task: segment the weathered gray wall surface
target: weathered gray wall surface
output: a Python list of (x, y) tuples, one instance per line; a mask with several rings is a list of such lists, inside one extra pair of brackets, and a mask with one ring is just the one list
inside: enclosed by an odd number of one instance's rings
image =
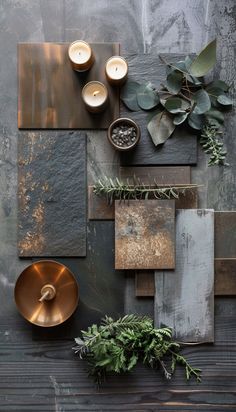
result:
[[(32, 328), (17, 314), (13, 300), (14, 282), (21, 271), (29, 262), (17, 259), (17, 137), (17, 111), (16, 42), (68, 41), (83, 38), (89, 41), (120, 41), (126, 53), (193, 53), (199, 51), (206, 42), (217, 35), (218, 41), (218, 61), (215, 73), (230, 83), (235, 83), (236, 13), (236, 4), (234, 0), (98, 0), (0, 0), (0, 143), (0, 300), (1, 304), (0, 323), (0, 412), (19, 411), (90, 411), (206, 411), (223, 412), (235, 409), (236, 399), (236, 330), (235, 326), (236, 300), (231, 298), (223, 299), (217, 298), (215, 302), (215, 345), (188, 347), (184, 352), (194, 365), (203, 369), (203, 382), (200, 386), (193, 382), (186, 384), (181, 371), (177, 372), (175, 379), (170, 383), (154, 372), (141, 367), (135, 372), (124, 377), (111, 377), (101, 390), (97, 391), (91, 380), (87, 378), (85, 365), (75, 358), (71, 350), (72, 340), (63, 340), (63, 331), (60, 340), (32, 340)], [(225, 135), (231, 167), (223, 169), (207, 169), (205, 156), (199, 151), (199, 165), (193, 168), (194, 181), (206, 185), (202, 188), (200, 206), (222, 210), (234, 210), (236, 206), (236, 163), (235, 148), (236, 115), (228, 115)], [(107, 144), (105, 131), (88, 133), (88, 182), (92, 182), (101, 171), (115, 175), (119, 157)], [(67, 259), (67, 265), (73, 264)]]

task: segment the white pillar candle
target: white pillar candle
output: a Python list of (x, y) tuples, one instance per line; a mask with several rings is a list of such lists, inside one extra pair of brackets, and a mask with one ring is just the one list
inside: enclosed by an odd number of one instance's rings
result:
[(119, 56), (113, 56), (106, 62), (106, 66), (105, 69), (107, 78), (110, 83), (115, 85), (119, 85), (123, 84), (127, 77), (128, 73), (128, 65), (125, 59)]
[(89, 112), (99, 112), (103, 111), (106, 105), (108, 98), (108, 92), (106, 87), (103, 83), (96, 81), (91, 81), (84, 86), (82, 92), (82, 97), (85, 104)]
[(80, 40), (79, 40), (70, 44), (68, 51), (69, 58), (71, 62), (72, 68), (77, 71), (85, 71), (90, 69), (94, 62), (94, 56), (91, 48), (89, 44), (84, 41)]

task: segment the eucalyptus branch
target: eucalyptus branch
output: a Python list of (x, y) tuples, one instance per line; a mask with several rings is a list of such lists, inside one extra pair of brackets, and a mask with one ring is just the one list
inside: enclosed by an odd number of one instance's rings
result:
[(177, 199), (187, 191), (196, 189), (199, 185), (192, 184), (188, 185), (177, 185), (173, 186), (171, 185), (167, 186), (159, 185), (155, 180), (149, 184), (145, 184), (134, 176), (133, 179), (133, 184), (130, 184), (128, 179), (124, 182), (120, 181), (119, 178), (112, 179), (104, 176), (104, 179), (99, 179), (93, 187), (94, 193), (99, 196), (104, 195), (106, 196), (109, 204), (112, 204), (114, 200), (134, 200), (147, 199), (151, 197), (158, 199)]

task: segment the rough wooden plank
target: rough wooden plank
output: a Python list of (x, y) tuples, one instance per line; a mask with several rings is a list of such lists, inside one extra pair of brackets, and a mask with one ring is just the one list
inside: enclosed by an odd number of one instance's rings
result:
[(131, 200), (128, 202), (115, 201), (115, 269), (161, 269), (165, 268), (172, 269), (175, 267), (175, 204), (173, 200)]
[(152, 271), (136, 271), (135, 274), (135, 293), (136, 297), (153, 297), (155, 293), (155, 289), (154, 272)]
[[(18, 217), (18, 248), (20, 257), (45, 256), (86, 256), (86, 135), (78, 132), (48, 132), (44, 133), (34, 132), (26, 132), (19, 135), (18, 156), (18, 193), (19, 202)], [(70, 144), (70, 150), (67, 149)]]
[(110, 205), (107, 201), (107, 200), (106, 196), (99, 196), (93, 193), (93, 186), (89, 186), (88, 189), (88, 216), (89, 220), (114, 220), (115, 216), (115, 208), (114, 204)]
[[(119, 43), (95, 43), (91, 44), (95, 57), (95, 62), (90, 71), (79, 74), (71, 68), (70, 62), (68, 56), (68, 47), (69, 43), (20, 43), (18, 46), (18, 127), (25, 129), (104, 129), (108, 127), (113, 120), (119, 117), (119, 92), (117, 88), (112, 88), (106, 79), (104, 67), (107, 59), (113, 55), (119, 54)], [(107, 86), (109, 95), (109, 103), (104, 112), (97, 115), (89, 113), (83, 102), (81, 92), (84, 85), (91, 80), (99, 80)]]
[(216, 211), (215, 214), (215, 257), (223, 259), (226, 258), (236, 258), (236, 211), (221, 211), (223, 212)]
[[(147, 130), (147, 115), (144, 111), (132, 112), (127, 109), (122, 104), (121, 109), (121, 115), (125, 117), (130, 117), (138, 123), (141, 129), (141, 138), (139, 144), (132, 150), (126, 153), (121, 153), (121, 161), (122, 165), (134, 165), (138, 166), (145, 165), (186, 165), (197, 164), (197, 140), (195, 135), (184, 127), (177, 127), (171, 138), (166, 141), (165, 144), (155, 147)], [(152, 82), (154, 86), (159, 87), (161, 83), (165, 82), (166, 76), (166, 69), (157, 55), (143, 55), (139, 54), (135, 55), (127, 56), (129, 65), (130, 79), (142, 82), (146, 80)], [(174, 62), (182, 59), (184, 55), (167, 54), (163, 56), (167, 59), (165, 60)]]
[(132, 314), (134, 313), (140, 315), (144, 315), (149, 316), (153, 319), (154, 311), (154, 302), (152, 297), (147, 297), (144, 299), (137, 297), (136, 298), (135, 287), (135, 273), (133, 272), (127, 272), (126, 270), (126, 281), (124, 301), (124, 310), (126, 314)]
[(214, 341), (214, 214), (213, 210), (202, 210), (178, 210), (176, 213), (176, 267), (174, 271), (155, 271), (155, 304), (154, 317), (156, 326), (163, 324), (170, 326), (174, 331), (175, 336), (182, 341), (197, 342), (210, 342)]
[(231, 296), (236, 295), (236, 259), (215, 259), (215, 295), (218, 296), (227, 296), (227, 295)]
[(151, 185), (154, 181), (161, 185), (165, 185), (170, 184), (168, 185), (181, 184), (191, 184), (191, 170), (190, 166), (174, 167), (135, 167), (130, 167), (120, 167), (119, 176), (121, 180), (129, 180), (130, 184), (136, 183), (134, 178), (136, 178), (146, 185)]

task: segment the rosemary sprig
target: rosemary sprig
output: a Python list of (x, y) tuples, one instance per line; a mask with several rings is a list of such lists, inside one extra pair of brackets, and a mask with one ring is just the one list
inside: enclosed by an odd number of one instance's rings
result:
[(95, 185), (93, 186), (93, 190), (95, 194), (100, 196), (105, 195), (109, 204), (112, 204), (114, 200), (134, 200), (147, 199), (151, 197), (158, 199), (178, 199), (180, 195), (184, 195), (187, 190), (193, 190), (200, 186), (193, 184), (189, 185), (185, 185), (165, 186), (158, 184), (155, 180), (148, 185), (142, 182), (134, 176), (133, 178), (133, 182), (131, 185), (128, 179), (124, 182), (120, 181), (119, 178), (112, 179), (105, 176), (103, 179), (99, 179)]
[(203, 129), (201, 134), (200, 143), (202, 147), (206, 154), (209, 154), (210, 156), (208, 163), (209, 166), (216, 165), (223, 165), (228, 166), (229, 164), (225, 162), (225, 157), (226, 159), (227, 152), (223, 147), (223, 142), (219, 140), (218, 136), (223, 133), (215, 127), (211, 125), (206, 125)]

